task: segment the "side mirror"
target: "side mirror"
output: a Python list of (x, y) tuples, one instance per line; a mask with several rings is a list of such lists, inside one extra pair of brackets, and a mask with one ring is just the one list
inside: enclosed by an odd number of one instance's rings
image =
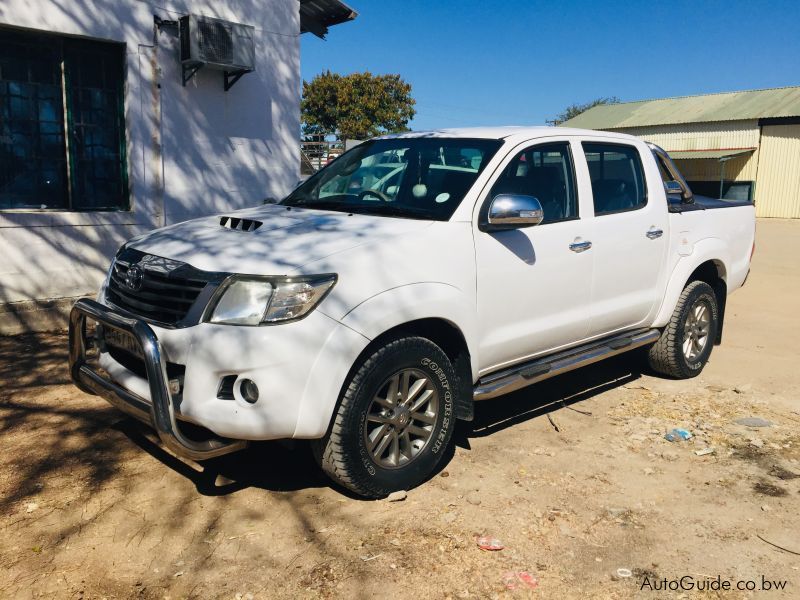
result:
[(683, 189), (679, 182), (675, 181), (665, 181), (664, 184), (665, 191), (667, 195), (683, 195)]
[(693, 202), (693, 194), (678, 181), (671, 180), (664, 182), (664, 188), (667, 196), (679, 196), (682, 203), (689, 203)]
[(528, 227), (540, 224), (544, 218), (543, 209), (538, 199), (532, 196), (509, 194), (499, 194), (493, 198), (489, 206), (486, 225), (482, 229), (486, 231), (496, 231)]

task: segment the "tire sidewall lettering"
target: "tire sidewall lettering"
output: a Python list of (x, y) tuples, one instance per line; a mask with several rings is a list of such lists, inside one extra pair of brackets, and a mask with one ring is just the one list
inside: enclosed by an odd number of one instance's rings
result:
[(438, 383), (441, 387), (443, 400), (441, 424), (431, 447), (432, 454), (438, 454), (446, 444), (448, 438), (447, 434), (452, 416), (453, 408), (453, 403), (451, 385), (447, 375), (437, 362), (427, 357), (421, 360), (420, 364), (429, 370), (433, 377), (434, 381)]
[[(331, 428), (338, 429), (338, 440), (327, 443), (338, 443), (337, 454), (328, 457), (325, 466), (326, 472), (335, 480), (360, 494), (379, 497), (399, 489), (410, 489), (428, 478), (445, 456), (450, 443), (456, 419), (454, 390), (458, 389), (458, 378), (448, 358), (439, 347), (429, 340), (413, 337), (390, 342), (362, 361), (358, 370), (351, 380), (345, 393), (350, 410), (340, 410)], [(439, 397), (437, 414), (426, 444), (411, 462), (395, 468), (381, 465), (372, 455), (366, 433), (371, 431), (371, 423), (368, 419), (374, 398), (387, 378), (408, 369), (422, 371)]]
[[(377, 472), (373, 463), (367, 452), (367, 450), (363, 443), (357, 444), (359, 456), (359, 458), (366, 471), (369, 475), (374, 477)], [(367, 419), (367, 410), (365, 409), (359, 415), (358, 439), (363, 440), (365, 435), (365, 431)]]
[[(447, 373), (436, 359), (428, 357), (422, 357), (416, 364), (421, 366), (430, 376), (432, 381), (439, 389), (439, 393), (442, 400), (438, 422), (438, 426), (429, 443), (428, 450), (432, 455), (437, 455), (445, 449), (449, 440), (449, 430), (452, 425), (454, 417), (454, 408), (452, 383)], [(358, 443), (358, 459), (362, 466), (364, 471), (370, 478), (374, 478), (384, 471), (380, 466), (375, 464), (363, 442), (367, 423), (367, 407), (369, 403), (365, 401), (365, 408), (359, 412), (357, 429)], [(420, 457), (423, 461), (425, 457)], [(418, 462), (415, 466), (419, 466)]]

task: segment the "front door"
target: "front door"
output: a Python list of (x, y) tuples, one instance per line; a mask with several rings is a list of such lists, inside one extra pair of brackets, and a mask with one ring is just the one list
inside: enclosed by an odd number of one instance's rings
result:
[(480, 328), (480, 354), (484, 372), (580, 341), (586, 337), (589, 325), (589, 304), (594, 254), (581, 243), (588, 240), (592, 205), (578, 190), (573, 158), (573, 148), (568, 140), (529, 145), (505, 162), (482, 205), (499, 194), (522, 194), (538, 198), (544, 210), (544, 221), (536, 226), (501, 232), (482, 232), (476, 228), (477, 293)]

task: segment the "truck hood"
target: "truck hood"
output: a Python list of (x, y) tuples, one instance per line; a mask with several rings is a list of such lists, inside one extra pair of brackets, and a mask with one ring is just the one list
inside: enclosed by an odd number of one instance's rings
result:
[[(396, 236), (408, 234), (429, 227), (433, 222), (417, 220), (306, 209), (290, 208), (278, 205), (268, 205), (188, 221), (156, 230), (132, 239), (127, 246), (146, 253), (185, 262), (201, 270), (261, 275), (280, 275), (289, 274), (314, 261), (360, 246), (384, 242)], [(252, 231), (236, 229), (220, 225), (223, 217), (255, 220), (262, 224)]]

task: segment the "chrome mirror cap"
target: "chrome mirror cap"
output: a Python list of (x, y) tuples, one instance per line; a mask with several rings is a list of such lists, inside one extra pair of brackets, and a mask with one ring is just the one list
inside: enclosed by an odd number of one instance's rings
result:
[(496, 230), (520, 228), (534, 226), (540, 224), (544, 218), (543, 209), (538, 199), (532, 196), (511, 194), (501, 194), (494, 197), (491, 202), (488, 210), (486, 230)]

